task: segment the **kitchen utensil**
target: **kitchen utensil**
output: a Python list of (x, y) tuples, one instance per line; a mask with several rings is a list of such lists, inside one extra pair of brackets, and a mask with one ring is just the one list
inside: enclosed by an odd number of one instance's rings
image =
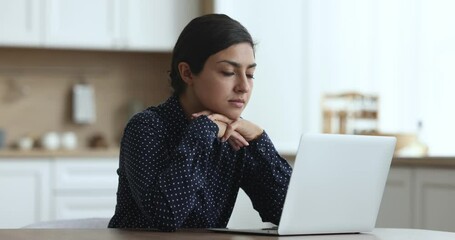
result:
[(33, 142), (34, 142), (32, 138), (27, 136), (19, 139), (17, 143), (17, 146), (19, 150), (29, 150), (33, 148)]
[(60, 143), (62, 148), (68, 150), (73, 150), (77, 148), (77, 137), (75, 133), (73, 132), (65, 132), (61, 134), (61, 136)]
[(48, 132), (42, 137), (41, 142), (42, 147), (47, 150), (57, 150), (60, 146), (60, 140), (59, 135), (55, 132)]

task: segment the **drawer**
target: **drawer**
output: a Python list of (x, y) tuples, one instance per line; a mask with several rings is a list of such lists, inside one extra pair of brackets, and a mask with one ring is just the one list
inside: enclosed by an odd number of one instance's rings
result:
[(118, 158), (60, 158), (54, 161), (55, 172), (54, 179), (54, 190), (82, 190), (105, 189), (117, 189), (118, 177), (116, 172), (118, 168)]
[(111, 218), (114, 214), (116, 202), (115, 193), (107, 194), (76, 195), (56, 196), (53, 212), (54, 210), (53, 219), (69, 219), (92, 218)]

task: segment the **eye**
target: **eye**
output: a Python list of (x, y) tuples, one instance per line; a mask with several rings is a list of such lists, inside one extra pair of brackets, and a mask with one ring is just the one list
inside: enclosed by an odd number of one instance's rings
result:
[(221, 73), (225, 76), (232, 76), (236, 74), (234, 72), (222, 71)]
[(247, 77), (251, 79), (254, 79), (254, 75), (252, 74), (246, 74)]

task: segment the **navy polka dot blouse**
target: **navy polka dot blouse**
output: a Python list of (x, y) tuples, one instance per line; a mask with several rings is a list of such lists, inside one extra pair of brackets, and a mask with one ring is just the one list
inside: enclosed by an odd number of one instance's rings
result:
[(119, 181), (115, 213), (108, 226), (112, 228), (152, 228), (171, 232), (179, 228), (197, 228), (226, 227), (233, 209), (239, 188), (243, 189), (251, 199), (254, 207), (259, 213), (263, 221), (278, 224), (281, 214), (287, 188), (292, 170), (286, 160), (280, 157), (265, 131), (260, 137), (238, 151), (234, 151), (228, 142), (222, 142), (217, 138), (218, 126), (205, 116), (190, 121), (186, 117), (177, 96), (173, 96), (157, 107), (151, 107), (135, 115), (126, 126), (121, 143), (120, 164), (118, 171)]

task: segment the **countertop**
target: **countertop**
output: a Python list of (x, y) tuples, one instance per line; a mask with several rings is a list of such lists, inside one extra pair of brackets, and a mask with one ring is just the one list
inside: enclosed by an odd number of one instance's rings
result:
[[(455, 168), (455, 156), (427, 156), (423, 157), (394, 157), (392, 161), (392, 167), (415, 167), (438, 168)], [(292, 166), (295, 159), (295, 155), (283, 155), (283, 157), (289, 161)]]
[[(35, 149), (37, 150), (24, 151), (9, 149), (0, 150), (0, 158), (52, 158), (79, 157), (83, 158), (98, 157), (119, 157), (119, 148), (110, 148), (108, 149), (95, 149), (97, 150), (89, 149), (67, 150), (60, 150), (52, 151)], [(424, 157), (394, 157), (392, 164), (393, 167), (421, 167), (444, 168), (455, 168), (455, 156), (451, 157), (449, 156), (445, 157), (435, 156), (428, 156)], [(284, 158), (288, 160), (292, 164), (296, 156), (288, 155), (283, 155)]]
[(455, 168), (455, 156), (453, 157), (446, 156), (446, 157), (431, 156), (428, 156), (424, 157), (395, 157), (392, 162), (392, 166), (396, 166), (397, 167), (401, 166), (410, 167), (422, 167), (443, 168)]
[(10, 149), (4, 149), (0, 150), (0, 158), (48, 158), (71, 157), (119, 157), (119, 148), (110, 148), (108, 149), (88, 149), (66, 150), (54, 150), (56, 151), (35, 149), (31, 150), (23, 150), (25, 151)]

